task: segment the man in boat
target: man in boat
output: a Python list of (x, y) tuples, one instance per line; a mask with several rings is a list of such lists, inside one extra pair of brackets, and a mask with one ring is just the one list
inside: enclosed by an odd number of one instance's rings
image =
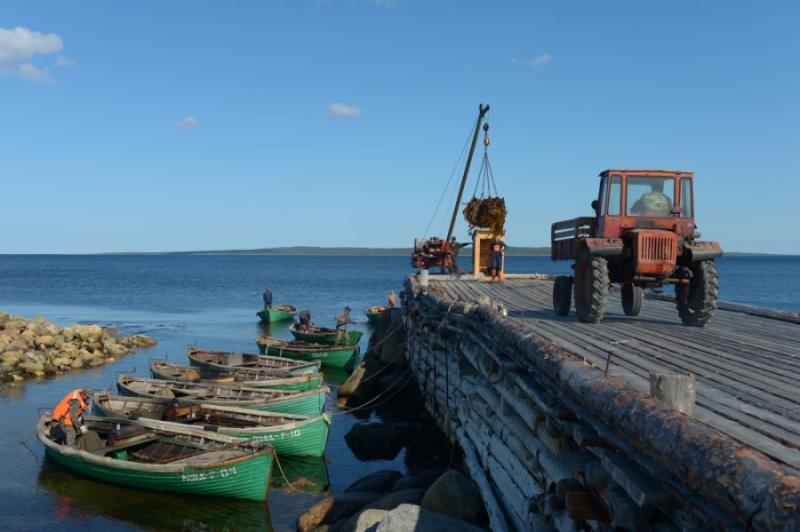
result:
[(262, 297), (264, 305), (264, 309), (267, 310), (271, 308), (272, 306), (273, 298), (272, 293), (269, 288), (265, 288)]
[(304, 309), (299, 313), (298, 318), (298, 322), (297, 327), (299, 331), (304, 332), (311, 328), (312, 325), (311, 320), (311, 314), (308, 309)]
[(341, 314), (334, 318), (336, 322), (336, 345), (346, 345), (349, 340), (347, 328), (347, 324), (354, 324), (358, 322), (352, 320), (350, 316), (351, 308), (347, 305)]
[(74, 446), (77, 438), (80, 435), (86, 434), (89, 431), (84, 423), (83, 416), (84, 412), (88, 409), (89, 399), (88, 393), (83, 389), (79, 388), (71, 391), (57, 404), (53, 412), (51, 430), (51, 437), (58, 443), (64, 443), (70, 446)]
[(389, 293), (387, 303), (387, 308), (392, 308), (396, 307), (397, 301), (397, 296), (394, 290), (391, 290)]

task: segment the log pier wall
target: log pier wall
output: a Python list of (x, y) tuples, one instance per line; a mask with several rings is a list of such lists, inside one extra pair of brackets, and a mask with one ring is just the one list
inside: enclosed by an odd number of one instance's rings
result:
[[(430, 413), (450, 439), (462, 448), (467, 468), (482, 492), (493, 530), (574, 530), (579, 529), (670, 530), (721, 529), (800, 530), (800, 480), (793, 462), (793, 439), (785, 437), (787, 460), (783, 462), (706, 423), (667, 408), (631, 381), (609, 372), (576, 349), (566, 334), (563, 342), (538, 330), (537, 323), (516, 318), (526, 305), (519, 297), (522, 285), (533, 290), (548, 290), (547, 282), (534, 278), (498, 285), (455, 279), (433, 279), (426, 288), (411, 276), (403, 293), (407, 356)], [(611, 358), (612, 347), (598, 354)]]

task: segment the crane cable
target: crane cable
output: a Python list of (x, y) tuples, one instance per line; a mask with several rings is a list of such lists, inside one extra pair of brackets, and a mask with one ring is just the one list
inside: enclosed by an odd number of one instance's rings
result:
[(478, 188), (482, 189), (480, 198), (490, 197), (493, 191), (495, 197), (499, 196), (496, 186), (492, 168), (488, 156), (488, 148), (490, 144), (490, 139), (488, 135), (489, 126), (488, 122), (483, 125), (484, 135), (483, 143), (484, 145), (484, 155), (478, 175), (473, 193), (473, 197), (478, 197)]

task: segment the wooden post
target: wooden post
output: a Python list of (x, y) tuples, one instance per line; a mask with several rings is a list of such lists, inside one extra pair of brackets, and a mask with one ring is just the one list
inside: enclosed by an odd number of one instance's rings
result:
[(681, 412), (691, 417), (693, 413), (695, 402), (695, 378), (693, 374), (682, 374), (650, 372), (650, 392), (651, 396), (662, 402), (668, 407)]

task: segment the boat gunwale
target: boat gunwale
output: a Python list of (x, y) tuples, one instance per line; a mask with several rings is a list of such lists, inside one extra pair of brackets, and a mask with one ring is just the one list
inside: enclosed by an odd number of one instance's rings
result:
[[(234, 438), (241, 438), (226, 432), (247, 433), (270, 433), (296, 429), (322, 421), (329, 427), (333, 424), (330, 413), (324, 413), (314, 416), (294, 414), (287, 414), (236, 407), (229, 407), (221, 405), (203, 404), (194, 404), (204, 409), (225, 413), (226, 412), (262, 418), (268, 417), (281, 418), (289, 418), (289, 421), (272, 425), (263, 425), (255, 427), (229, 427), (213, 423), (206, 423), (219, 428), (215, 433)], [(152, 404), (164, 404), (157, 401), (147, 401), (153, 398), (117, 396), (106, 394), (95, 394), (95, 397), (100, 396), (100, 400), (96, 402), (101, 411), (111, 413), (117, 416), (130, 416), (130, 414), (116, 411), (109, 404), (115, 402), (124, 403), (129, 400), (150, 402)], [(161, 423), (173, 424), (185, 427), (196, 427), (190, 423), (175, 422), (160, 420)], [(110, 406), (101, 406), (103, 403)]]
[[(241, 385), (245, 387), (260, 388), (270, 388), (307, 382), (320, 379), (321, 384), (324, 377), (322, 372), (316, 372), (307, 374), (283, 376), (276, 378), (236, 380), (237, 375), (231, 375), (225, 376), (235, 380), (223, 382), (210, 379), (205, 379), (178, 381), (172, 379), (153, 377), (158, 380), (172, 381), (190, 384), (201, 384), (216, 385), (223, 384)], [(153, 373), (153, 366), (157, 364), (166, 364), (177, 367), (197, 369), (201, 366), (196, 366), (176, 364), (160, 359), (151, 359), (149, 363), (149, 370)], [(236, 366), (230, 366), (229, 373), (236, 373)], [(263, 386), (246, 386), (250, 383), (258, 383)]]
[[(233, 401), (239, 401), (244, 402), (251, 401), (258, 404), (265, 404), (267, 403), (288, 398), (297, 398), (328, 393), (330, 390), (329, 386), (323, 384), (316, 388), (309, 390), (302, 390), (298, 391), (274, 389), (256, 388), (250, 388), (242, 386), (230, 386), (218, 384), (204, 387), (213, 393), (213, 388), (220, 388), (235, 391), (243, 391), (255, 394), (277, 394), (278, 397), (267, 399), (238, 399), (221, 397)], [(117, 379), (117, 384), (132, 392), (137, 394), (142, 393), (131, 389), (126, 384), (122, 384), (123, 379), (128, 378), (135, 380), (144, 381), (164, 387), (174, 384), (181, 386), (199, 385), (199, 383), (191, 383), (141, 377), (124, 373), (119, 373)], [(219, 400), (214, 398), (196, 397), (202, 393), (199, 391), (194, 397), (190, 394), (180, 397), (164, 397), (163, 400), (181, 400), (194, 401)]]
[[(281, 351), (300, 353), (314, 353), (332, 351), (337, 351), (356, 350), (359, 346), (358, 344), (346, 345), (324, 344), (317, 344), (313, 342), (306, 342), (298, 339), (294, 341), (310, 345), (318, 346), (313, 348), (291, 347), (284, 348), (280, 346)], [(257, 344), (269, 347), (273, 347), (291, 344), (293, 341), (279, 339), (268, 335), (259, 335), (256, 340)]]
[(261, 354), (233, 352), (231, 351), (220, 351), (205, 349), (198, 349), (191, 346), (187, 348), (186, 356), (190, 361), (195, 360), (201, 364), (218, 367), (229, 368), (236, 368), (258, 370), (258, 367), (239, 366), (222, 364), (214, 362), (210, 362), (191, 356), (197, 353), (203, 353), (223, 355), (239, 355), (244, 356), (257, 357), (278, 362), (290, 362), (290, 364), (285, 364), (279, 367), (272, 368), (265, 366), (260, 369), (285, 373), (301, 369), (306, 369), (310, 366), (314, 366), (316, 364), (307, 362)]

